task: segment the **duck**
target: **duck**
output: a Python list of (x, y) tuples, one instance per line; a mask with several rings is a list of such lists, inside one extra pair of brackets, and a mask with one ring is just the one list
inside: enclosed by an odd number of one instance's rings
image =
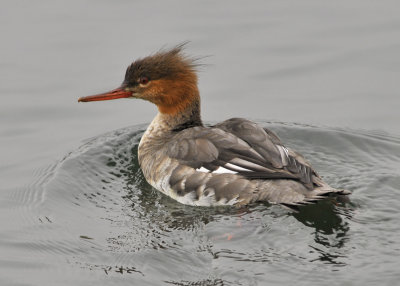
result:
[(146, 57), (137, 59), (127, 67), (122, 85), (108, 92), (79, 98), (77, 102), (87, 102), (129, 98), (143, 99), (156, 105), (159, 111), (142, 136), (138, 148), (138, 160), (144, 176), (151, 186), (182, 204), (208, 207), (226, 205), (241, 207), (256, 203), (276, 204), (295, 210), (302, 206), (315, 203), (328, 197), (345, 197), (351, 193), (344, 189), (330, 187), (313, 168), (303, 155), (286, 146), (274, 132), (248, 119), (240, 118), (232, 118), (214, 125), (205, 125), (201, 119), (200, 106), (200, 95), (198, 87), (198, 59), (188, 56), (184, 50), (184, 43), (168, 49), (163, 49)]

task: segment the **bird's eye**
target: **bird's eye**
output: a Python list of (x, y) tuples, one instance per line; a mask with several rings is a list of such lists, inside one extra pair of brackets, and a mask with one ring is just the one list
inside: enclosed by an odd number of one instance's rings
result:
[(149, 82), (149, 78), (144, 76), (143, 76), (141, 77), (140, 77), (138, 81), (140, 85), (144, 86), (148, 84)]

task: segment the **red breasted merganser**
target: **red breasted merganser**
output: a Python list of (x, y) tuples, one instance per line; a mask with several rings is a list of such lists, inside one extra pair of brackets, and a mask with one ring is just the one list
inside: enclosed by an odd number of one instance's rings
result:
[(127, 68), (124, 81), (119, 88), (106, 93), (79, 98), (79, 102), (107, 100), (122, 98), (137, 98), (149, 101), (157, 105), (159, 112), (147, 129), (140, 141), (138, 152), (139, 163), (146, 179), (154, 188), (184, 204), (199, 206), (234, 205), (240, 206), (256, 202), (267, 202), (295, 208), (324, 198), (330, 195), (346, 195), (351, 193), (345, 190), (332, 188), (324, 182), (302, 155), (286, 147), (274, 133), (247, 119), (233, 118), (210, 127), (203, 126), (200, 114), (200, 98), (197, 83), (196, 62), (182, 53), (183, 44), (167, 51), (161, 51), (145, 58), (136, 60)]

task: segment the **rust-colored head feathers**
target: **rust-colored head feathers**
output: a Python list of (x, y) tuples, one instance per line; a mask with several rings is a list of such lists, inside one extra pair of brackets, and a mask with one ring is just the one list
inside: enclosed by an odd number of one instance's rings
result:
[(124, 81), (121, 87), (108, 93), (81, 98), (78, 101), (92, 101), (131, 97), (147, 100), (157, 105), (160, 112), (167, 114), (175, 114), (183, 111), (193, 105), (199, 106), (199, 93), (197, 85), (197, 80), (196, 69), (198, 65), (195, 60), (184, 55), (183, 50), (185, 44), (181, 44), (169, 50), (162, 50), (150, 56), (135, 61), (127, 68)]
[(161, 113), (173, 114), (182, 111), (189, 105), (199, 100), (199, 94), (197, 86), (196, 64), (194, 60), (184, 55), (183, 50), (184, 45), (180, 45), (164, 52), (163, 50), (145, 58), (137, 60), (130, 65), (127, 69), (123, 85), (128, 89), (133, 91), (133, 96), (139, 98), (147, 100), (157, 105)]
[(126, 71), (124, 83), (132, 86), (136, 84), (138, 79), (143, 76), (148, 77), (152, 80), (164, 79), (177, 80), (183, 77), (188, 77), (192, 80), (197, 81), (196, 70), (197, 65), (194, 59), (190, 58), (183, 54), (184, 45), (180, 45), (168, 50), (162, 50), (152, 55), (135, 61), (128, 67)]

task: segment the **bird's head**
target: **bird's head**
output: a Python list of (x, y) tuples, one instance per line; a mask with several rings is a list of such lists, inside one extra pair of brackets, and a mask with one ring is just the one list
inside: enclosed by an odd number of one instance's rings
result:
[(188, 107), (193, 102), (199, 101), (199, 94), (197, 86), (196, 64), (194, 60), (184, 55), (182, 51), (184, 45), (180, 45), (166, 51), (160, 51), (150, 56), (135, 61), (127, 68), (124, 81), (120, 87), (109, 92), (85, 97), (78, 98), (78, 102), (83, 102), (107, 100), (122, 98), (138, 98), (146, 100), (156, 104), (161, 113), (173, 114), (181, 111)]

